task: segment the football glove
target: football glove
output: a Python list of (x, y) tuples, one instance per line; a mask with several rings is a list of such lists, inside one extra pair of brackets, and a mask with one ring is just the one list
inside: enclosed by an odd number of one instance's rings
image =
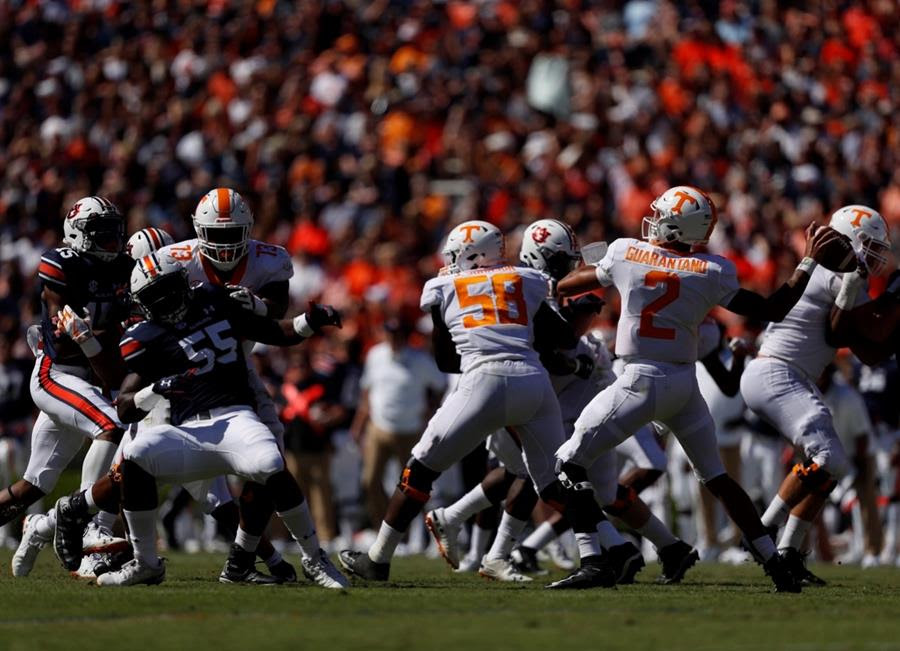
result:
[(80, 316), (67, 304), (57, 315), (58, 330), (66, 335), (81, 347), (86, 356), (93, 357), (101, 352), (101, 346), (96, 339), (92, 330), (90, 314), (87, 308), (83, 308), (84, 317)]
[(237, 302), (242, 308), (251, 312), (259, 316), (267, 316), (268, 312), (268, 308), (261, 298), (245, 287), (237, 285), (226, 285), (227, 289), (231, 290), (229, 296), (233, 300)]
[(329, 326), (342, 327), (341, 316), (339, 312), (331, 306), (310, 302), (308, 311), (306, 312), (307, 322), (315, 332), (319, 332), (324, 327)]
[(577, 377), (584, 379), (588, 379), (593, 373), (595, 365), (594, 361), (587, 354), (580, 354), (575, 357), (575, 368), (573, 372)]
[(152, 392), (168, 399), (183, 396), (190, 392), (193, 377), (198, 373), (195, 367), (180, 374), (163, 377), (155, 382), (152, 386)]

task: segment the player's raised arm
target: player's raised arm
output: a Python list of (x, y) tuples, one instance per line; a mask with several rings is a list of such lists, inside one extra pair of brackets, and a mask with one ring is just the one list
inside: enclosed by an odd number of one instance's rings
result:
[(557, 285), (557, 291), (560, 297), (568, 297), (577, 295), (595, 290), (603, 286), (597, 276), (595, 265), (585, 265), (573, 271), (564, 277)]
[(767, 297), (746, 289), (740, 288), (725, 308), (733, 312), (765, 321), (776, 322), (782, 321), (801, 297), (806, 288), (816, 264), (821, 263), (836, 245), (841, 236), (831, 228), (810, 224), (806, 232), (806, 246), (805, 255), (790, 278), (782, 285)]
[(450, 332), (443, 320), (439, 306), (433, 304), (431, 311), (433, 325), (432, 340), (435, 360), (439, 370), (445, 373), (459, 373), (461, 369), (461, 358), (452, 339)]
[(297, 344), (319, 332), (324, 328), (331, 326), (341, 328), (341, 314), (333, 307), (310, 302), (308, 311), (295, 317), (276, 320), (264, 316), (260, 316), (242, 304), (231, 311), (230, 320), (237, 334), (243, 338), (265, 344), (279, 346), (288, 346)]

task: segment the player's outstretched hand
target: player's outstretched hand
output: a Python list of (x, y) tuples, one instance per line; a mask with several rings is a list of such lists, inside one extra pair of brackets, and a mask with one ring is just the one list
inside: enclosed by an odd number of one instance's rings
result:
[(79, 316), (69, 305), (65, 305), (63, 309), (57, 313), (57, 326), (60, 334), (65, 334), (76, 343), (81, 344), (94, 337), (91, 325), (91, 318), (88, 309), (84, 308), (83, 312), (84, 316)]
[(834, 239), (839, 237), (839, 233), (827, 226), (820, 226), (812, 222), (806, 229), (806, 245), (805, 256), (810, 257), (820, 263), (824, 260), (826, 253), (828, 247)]
[(757, 351), (752, 341), (746, 338), (736, 337), (729, 341), (728, 346), (735, 358), (745, 358), (751, 356), (755, 356)]
[(341, 315), (338, 310), (331, 306), (310, 302), (308, 311), (306, 313), (306, 320), (310, 327), (316, 332), (320, 332), (322, 328), (327, 326), (342, 327)]
[(260, 298), (247, 288), (239, 285), (227, 284), (226, 288), (230, 290), (229, 297), (238, 303), (242, 308), (251, 312), (259, 316), (267, 316), (268, 312), (268, 308), (261, 298)]
[(180, 374), (163, 377), (155, 382), (152, 387), (153, 392), (168, 399), (185, 395), (191, 390), (192, 378), (198, 373), (195, 367)]

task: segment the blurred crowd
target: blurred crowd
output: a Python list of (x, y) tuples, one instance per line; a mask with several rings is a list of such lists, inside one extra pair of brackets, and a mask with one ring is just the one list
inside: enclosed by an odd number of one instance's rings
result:
[[(255, 212), (254, 237), (287, 247), (295, 261), (291, 292), (296, 308), (313, 299), (334, 304), (346, 313), (341, 333), (285, 358), (262, 351), (257, 360), (282, 403), (292, 445), (304, 454), (327, 454), (331, 435), (351, 428), (365, 352), (379, 339), (384, 320), (399, 319), (411, 327), (414, 347), (426, 341), (416, 329), (419, 289), (440, 268), (439, 245), (450, 224), (472, 218), (486, 219), (506, 231), (511, 254), (524, 224), (549, 216), (569, 222), (584, 243), (635, 234), (653, 196), (675, 183), (708, 189), (719, 208), (720, 224), (709, 248), (736, 261), (743, 284), (765, 291), (777, 285), (797, 262), (803, 227), (849, 202), (873, 205), (900, 233), (900, 16), (894, 0), (842, 1), (484, 0), (244, 0), (118, 2), (114, 0), (11, 0), (0, 4), (0, 364), (27, 366), (24, 330), (40, 316), (35, 269), (42, 250), (59, 244), (62, 218), (73, 201), (90, 193), (106, 196), (124, 211), (130, 233), (148, 224), (166, 229), (178, 239), (192, 237), (190, 215), (199, 198), (213, 186), (232, 186), (247, 198)], [(27, 390), (4, 381), (3, 433), (27, 431)], [(296, 391), (320, 382), (325, 408), (304, 409)], [(732, 334), (759, 325), (728, 321)], [(614, 323), (616, 306), (612, 300), (602, 319)]]

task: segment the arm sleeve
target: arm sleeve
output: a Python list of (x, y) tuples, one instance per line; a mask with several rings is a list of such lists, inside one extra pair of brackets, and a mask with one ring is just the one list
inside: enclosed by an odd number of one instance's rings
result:
[(719, 276), (719, 298), (716, 304), (726, 307), (734, 298), (741, 288), (737, 276), (737, 270), (735, 265), (732, 261), (723, 259)]
[(442, 294), (440, 286), (439, 279), (433, 278), (425, 283), (420, 300), (420, 309), (425, 312), (430, 312), (432, 307), (441, 304), (442, 300)]
[(616, 253), (619, 249), (621, 240), (615, 240), (609, 247), (604, 257), (595, 267), (595, 271), (598, 282), (605, 287), (613, 285), (614, 283), (612, 272), (614, 264)]

